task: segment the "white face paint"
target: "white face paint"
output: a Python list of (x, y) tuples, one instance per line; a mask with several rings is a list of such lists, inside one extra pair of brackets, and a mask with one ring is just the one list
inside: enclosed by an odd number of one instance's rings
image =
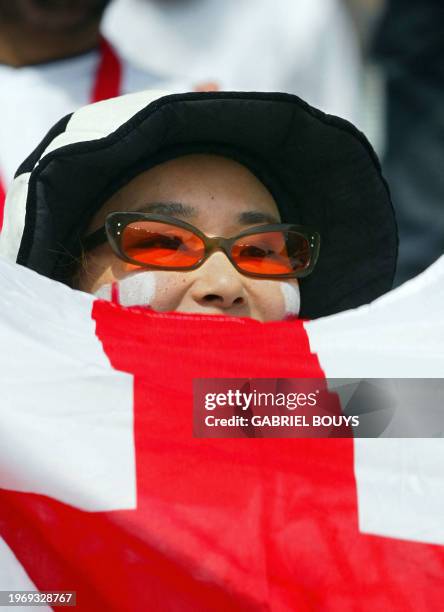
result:
[[(156, 272), (150, 271), (143, 272), (135, 272), (121, 279), (101, 286), (94, 294), (97, 298), (109, 301), (125, 306), (151, 306), (155, 299), (156, 289), (162, 293), (162, 286), (165, 290), (165, 281), (168, 279), (156, 279)], [(283, 297), (284, 305), (284, 314), (283, 318), (292, 318), (298, 316), (300, 308), (300, 293), (298, 285), (287, 282), (278, 282)], [(157, 299), (156, 305), (156, 309), (165, 310), (169, 310), (168, 303), (164, 304)], [(167, 284), (175, 297), (178, 288), (174, 282), (171, 286), (171, 278)]]
[(155, 273), (150, 271), (144, 272), (137, 272), (127, 276), (120, 280), (109, 284), (103, 285), (94, 293), (96, 297), (126, 306), (149, 306), (152, 302), (154, 298), (156, 288), (155, 277)]
[(112, 297), (112, 284), (106, 284), (101, 286), (92, 294), (95, 296), (99, 299), (109, 301), (111, 301)]
[(285, 316), (298, 316), (300, 309), (300, 295), (299, 284), (295, 285), (288, 282), (281, 282), (280, 285), (282, 293), (284, 298), (285, 308)]

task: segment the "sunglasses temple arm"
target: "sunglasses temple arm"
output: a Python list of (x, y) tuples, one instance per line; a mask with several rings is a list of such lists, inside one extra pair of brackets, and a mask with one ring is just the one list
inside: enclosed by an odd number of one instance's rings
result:
[(107, 240), (107, 236), (106, 231), (104, 226), (95, 231), (91, 234), (86, 237), (82, 240), (82, 244), (83, 248), (87, 251), (91, 250), (102, 244), (104, 244)]

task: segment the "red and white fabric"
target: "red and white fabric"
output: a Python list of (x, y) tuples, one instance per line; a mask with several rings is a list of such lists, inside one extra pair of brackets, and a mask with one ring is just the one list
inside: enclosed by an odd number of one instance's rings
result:
[(78, 610), (226, 610), (427, 611), (440, 609), (444, 593), (444, 444), (442, 439), (197, 439), (192, 437), (192, 380), (197, 377), (441, 377), (444, 370), (444, 258), (423, 275), (366, 307), (314, 321), (260, 323), (246, 319), (149, 312), (139, 308), (124, 308), (75, 291), (2, 259), (0, 263), (1, 353), (0, 462), (0, 589), (77, 590)]
[(0, 97), (0, 230), (2, 226), (5, 193), (20, 165), (39, 143), (48, 131), (58, 120), (79, 108), (87, 104), (123, 94), (155, 87), (167, 87), (172, 90), (189, 89), (184, 83), (174, 83), (148, 69), (139, 68), (128, 61), (119, 57), (104, 39), (99, 49), (71, 58), (45, 63), (17, 68), (0, 64), (0, 90), (4, 93)]

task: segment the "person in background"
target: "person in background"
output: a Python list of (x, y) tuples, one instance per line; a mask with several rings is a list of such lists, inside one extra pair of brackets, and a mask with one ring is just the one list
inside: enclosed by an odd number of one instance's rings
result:
[(194, 89), (283, 91), (296, 94), (326, 112), (339, 115), (362, 127), (360, 89), (361, 65), (359, 47), (355, 30), (348, 13), (340, 0), (115, 0), (104, 19), (104, 30), (117, 48), (141, 66), (152, 65), (159, 71), (190, 80)]
[(64, 0), (0, 0), (0, 230), (2, 225), (4, 201), (6, 189), (19, 165), (30, 151), (34, 148), (57, 119), (92, 101), (96, 101), (129, 92), (152, 87), (163, 87), (164, 80), (152, 72), (132, 66), (129, 62), (121, 59), (101, 35), (101, 20), (110, 0), (77, 0), (73, 2)]
[(419, 274), (439, 257), (444, 251), (444, 161), (444, 6), (441, 0), (392, 0), (388, 3), (374, 41), (374, 54), (385, 72), (387, 97), (387, 147), (383, 167), (390, 186), (399, 226), (400, 241), (398, 271), (396, 281), (399, 284)]

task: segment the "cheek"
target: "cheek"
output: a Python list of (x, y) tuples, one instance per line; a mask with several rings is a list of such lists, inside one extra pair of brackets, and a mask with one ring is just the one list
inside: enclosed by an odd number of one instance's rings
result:
[(174, 311), (178, 309), (187, 290), (190, 284), (189, 277), (189, 273), (185, 272), (170, 272), (164, 271), (156, 273), (156, 290), (152, 305), (153, 308), (158, 311)]
[(162, 311), (174, 310), (180, 300), (186, 285), (186, 275), (183, 273), (178, 273), (145, 271), (133, 273), (121, 279), (103, 285), (93, 294), (98, 298), (120, 304), (124, 306), (149, 306), (155, 310)]
[(265, 321), (276, 321), (295, 318), (298, 316), (300, 308), (300, 296), (298, 282), (273, 281), (264, 281), (256, 281), (255, 289), (251, 293), (252, 297), (251, 304), (253, 307), (253, 312), (258, 312), (260, 320)]
[(134, 273), (122, 279), (113, 281), (114, 282), (102, 285), (94, 294), (98, 298), (118, 303), (124, 306), (134, 306), (138, 305), (151, 306), (154, 300), (156, 291), (156, 273), (149, 271)]

